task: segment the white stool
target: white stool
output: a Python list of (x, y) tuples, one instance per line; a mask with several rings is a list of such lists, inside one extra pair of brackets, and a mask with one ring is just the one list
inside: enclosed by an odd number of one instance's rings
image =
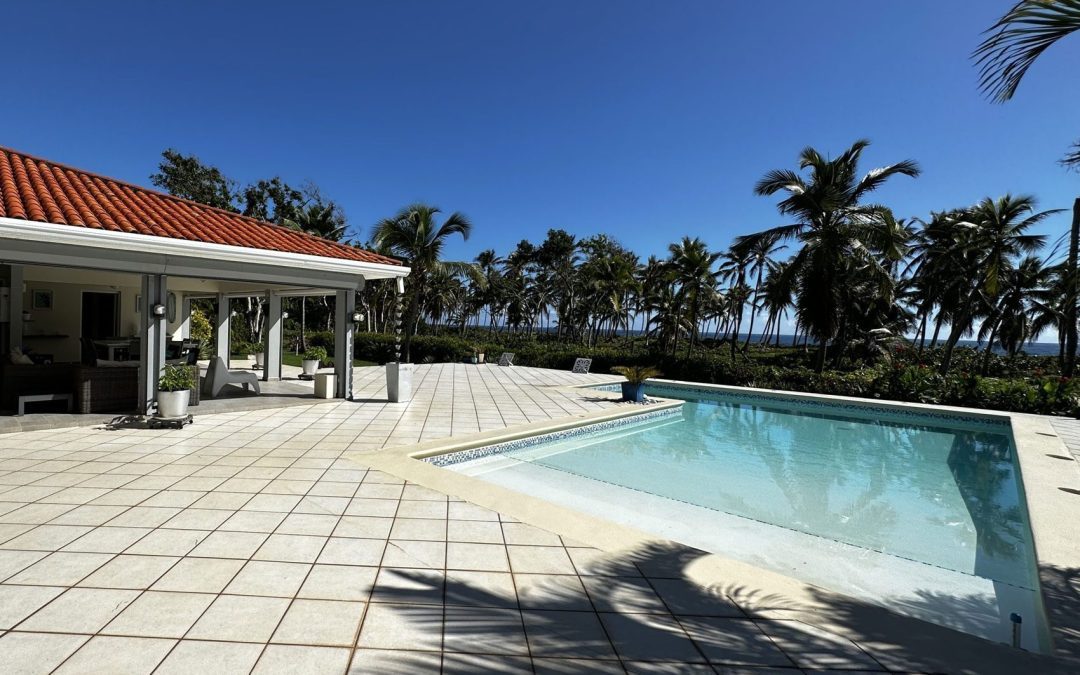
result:
[(336, 375), (332, 373), (318, 373), (314, 375), (314, 382), (315, 398), (330, 399), (335, 398), (336, 388)]

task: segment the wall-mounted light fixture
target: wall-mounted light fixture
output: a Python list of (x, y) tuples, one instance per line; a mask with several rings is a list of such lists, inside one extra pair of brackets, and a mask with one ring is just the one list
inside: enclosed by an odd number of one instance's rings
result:
[(159, 304), (155, 304), (152, 308), (152, 312), (153, 316), (160, 318), (166, 316), (166, 309), (165, 305)]
[(355, 324), (361, 323), (365, 320), (365, 316), (359, 311), (355, 311), (352, 315), (352, 322)]
[(289, 314), (287, 311), (283, 311), (280, 318), (285, 319), (289, 318)]

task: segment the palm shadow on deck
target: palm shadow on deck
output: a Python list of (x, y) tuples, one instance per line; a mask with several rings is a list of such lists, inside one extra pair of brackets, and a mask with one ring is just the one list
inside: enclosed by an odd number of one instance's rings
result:
[[(866, 672), (893, 670), (956, 673), (1077, 672), (1077, 663), (1028, 653), (890, 613), (878, 606), (819, 590), (803, 605), (734, 584), (719, 584), (706, 588), (689, 581), (687, 568), (709, 554), (682, 545), (657, 543), (620, 554), (605, 554), (580, 568), (584, 589), (573, 575), (537, 576), (538, 584), (498, 591), (483, 583), (483, 573), (400, 569), (384, 569), (372, 601), (405, 621), (408, 633), (426, 637), (387, 660), (355, 666), (352, 674), (374, 664), (381, 673), (438, 672), (441, 648), (443, 673), (543, 673), (624, 672), (727, 672), (726, 668), (767, 669), (774, 672), (857, 669)], [(925, 597), (925, 602), (939, 609), (949, 604), (955, 612), (964, 612), (968, 598)]]

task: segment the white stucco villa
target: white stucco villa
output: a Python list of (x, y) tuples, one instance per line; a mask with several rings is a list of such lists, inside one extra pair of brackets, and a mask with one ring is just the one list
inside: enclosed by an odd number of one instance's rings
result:
[[(402, 278), (410, 272), (396, 260), (266, 222), (196, 203), (0, 147), (0, 410), (10, 414), (21, 397), (68, 394), (80, 412), (148, 412), (155, 403), (158, 378), (165, 361), (169, 341), (189, 338), (191, 301), (196, 298), (217, 298), (216, 355), (229, 362), (229, 298), (259, 296), (266, 301), (264, 381), (281, 378), (282, 330), (281, 298), (288, 296), (335, 296), (335, 391), (338, 398), (352, 398), (352, 351), (356, 292), (370, 279)], [(116, 367), (125, 356), (137, 366)]]

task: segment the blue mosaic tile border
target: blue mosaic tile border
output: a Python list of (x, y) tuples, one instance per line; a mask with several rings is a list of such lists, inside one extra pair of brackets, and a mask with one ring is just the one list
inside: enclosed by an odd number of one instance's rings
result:
[(666, 408), (664, 409), (553, 432), (536, 435), (492, 445), (424, 458), (423, 461), (440, 467), (444, 467), (484, 457), (516, 451), (550, 442), (560, 441), (579, 436), (657, 420), (675, 416), (681, 416), (681, 408)]
[[(750, 392), (728, 392), (690, 385), (647, 384), (647, 390), (655, 395), (673, 398), (685, 398), (688, 393), (714, 399), (735, 398), (742, 400), (758, 401), (776, 403), (795, 403), (799, 405), (829, 411), (847, 411), (863, 413), (880, 411), (887, 414), (916, 419), (950, 422), (973, 423), (1011, 428), (1010, 420), (998, 417), (988, 417), (922, 410), (912, 410), (889, 406), (890, 401), (882, 401), (882, 406), (864, 403), (843, 403), (836, 401), (821, 401), (803, 398), (798, 396), (785, 396), (781, 393), (773, 394), (762, 394)], [(602, 385), (595, 388), (607, 391), (616, 390), (619, 385)], [(904, 402), (895, 402), (901, 406)]]

